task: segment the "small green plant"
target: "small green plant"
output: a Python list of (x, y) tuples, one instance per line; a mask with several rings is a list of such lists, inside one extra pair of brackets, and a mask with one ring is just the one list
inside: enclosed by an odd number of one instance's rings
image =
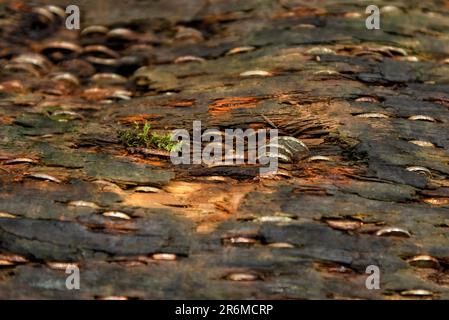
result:
[(145, 123), (142, 127), (139, 123), (135, 122), (133, 128), (125, 131), (120, 131), (118, 135), (121, 142), (129, 147), (143, 147), (147, 148), (160, 149), (168, 151), (172, 151), (176, 150), (178, 146), (178, 142), (171, 140), (171, 134), (165, 134), (163, 135), (151, 132), (150, 133), (151, 126), (149, 123)]

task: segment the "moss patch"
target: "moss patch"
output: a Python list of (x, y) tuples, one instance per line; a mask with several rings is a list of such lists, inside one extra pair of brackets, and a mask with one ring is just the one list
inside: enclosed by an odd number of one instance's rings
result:
[(118, 135), (121, 142), (125, 145), (129, 147), (143, 147), (147, 148), (160, 149), (168, 151), (176, 150), (178, 146), (178, 142), (171, 140), (171, 134), (159, 134), (152, 132), (150, 132), (151, 126), (149, 123), (145, 123), (143, 126), (138, 123), (134, 123), (134, 127), (128, 130), (120, 131)]

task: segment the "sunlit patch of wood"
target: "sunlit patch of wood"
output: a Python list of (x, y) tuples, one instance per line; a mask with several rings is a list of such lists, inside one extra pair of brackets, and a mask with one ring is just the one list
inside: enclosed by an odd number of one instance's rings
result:
[(229, 218), (236, 212), (242, 200), (248, 192), (254, 190), (257, 186), (250, 183), (242, 183), (235, 182), (231, 179), (216, 179), (222, 177), (214, 177), (213, 181), (206, 178), (189, 182), (185, 182), (175, 181), (157, 192), (130, 192), (124, 197), (124, 205), (131, 206), (137, 206), (147, 208), (165, 208), (170, 207), (170, 210), (194, 222), (196, 226), (196, 232), (202, 234), (206, 234), (214, 231), (216, 227)]
[(430, 116), (424, 115), (414, 115), (412, 116), (411, 116), (407, 119), (414, 121), (421, 121), (436, 122), (436, 119)]
[(156, 193), (142, 193), (138, 192), (128, 194), (124, 199), (124, 205), (131, 206), (146, 208), (165, 208), (168, 206), (180, 206), (184, 205), (187, 206), (188, 204), (187, 200), (181, 199), (175, 195), (164, 192)]
[(209, 106), (209, 112), (213, 114), (225, 113), (235, 109), (247, 109), (256, 107), (257, 103), (260, 99), (253, 97), (230, 97), (216, 100), (211, 104)]
[(125, 116), (118, 118), (119, 123), (126, 124), (128, 125), (136, 123), (144, 123), (150, 120), (156, 120), (161, 118), (161, 116), (160, 115), (152, 114), (137, 114), (133, 115)]

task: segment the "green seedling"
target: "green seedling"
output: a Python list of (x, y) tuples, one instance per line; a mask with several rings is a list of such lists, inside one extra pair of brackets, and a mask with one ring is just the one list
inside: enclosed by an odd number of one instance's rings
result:
[(134, 123), (134, 127), (131, 129), (123, 131), (120, 131), (118, 135), (121, 142), (125, 145), (129, 147), (140, 147), (156, 149), (160, 149), (168, 151), (175, 151), (178, 147), (178, 142), (171, 140), (171, 134), (159, 134), (150, 132), (151, 126), (149, 123), (145, 123), (142, 127), (139, 123)]

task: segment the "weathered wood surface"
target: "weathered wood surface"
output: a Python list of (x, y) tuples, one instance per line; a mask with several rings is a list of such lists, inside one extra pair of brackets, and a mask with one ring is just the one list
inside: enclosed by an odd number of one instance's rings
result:
[[(60, 22), (49, 23), (28, 12), (30, 3), (0, 3), (0, 59), (0, 298), (56, 298), (90, 299), (114, 296), (145, 299), (199, 298), (246, 299), (254, 298), (297, 299), (333, 298), (356, 299), (406, 299), (405, 291), (420, 289), (430, 291), (424, 298), (449, 299), (449, 1), (371, 1), (382, 8), (381, 30), (375, 31), (365, 29), (365, 8), (356, 1), (320, 1), (290, 0), (272, 1), (186, 0), (118, 2), (78, 0), (82, 11), (82, 27), (96, 24), (133, 29), (138, 36), (115, 41), (101, 36), (93, 40), (60, 28)], [(267, 118), (285, 134), (294, 135), (309, 146), (312, 156), (327, 156), (329, 161), (302, 161), (282, 167), (282, 174), (273, 178), (257, 178), (249, 168), (227, 167), (173, 166), (167, 158), (130, 153), (117, 141), (117, 131), (133, 121), (147, 119), (155, 129), (191, 128), (193, 120), (201, 120), (204, 128), (268, 128)], [(114, 66), (88, 63), (85, 55), (76, 52), (54, 57), (48, 65), (12, 69), (4, 68), (22, 53), (41, 52), (48, 41), (58, 39), (82, 45), (103, 44), (113, 48), (122, 60)], [(64, 270), (55, 270), (53, 262), (76, 263), (81, 269), (81, 290), (67, 291)], [(375, 264), (381, 268), (381, 290), (366, 290), (366, 266)], [(126, 77), (125, 82), (113, 85), (95, 82), (94, 72), (116, 72)], [(385, 227), (403, 228), (411, 237), (381, 237), (375, 233)], [(80, 79), (80, 86), (51, 79), (57, 71), (71, 72)], [(144, 73), (149, 85), (137, 88), (131, 78), (135, 68), (148, 65)], [(423, 269), (406, 261), (422, 253), (435, 259)], [(263, 78), (238, 76), (248, 70), (263, 70), (271, 73)], [(231, 281), (233, 273), (254, 274), (254, 281)], [(175, 261), (152, 260), (153, 253), (176, 254)], [(174, 63), (181, 56), (194, 56), (205, 59), (199, 62)], [(119, 210), (131, 219), (115, 219), (101, 214)], [(32, 178), (36, 172), (51, 175), (60, 181), (51, 181)], [(130, 100), (117, 98), (119, 88), (133, 92)], [(227, 55), (233, 48), (252, 45), (253, 50)], [(414, 165), (429, 169), (426, 174), (406, 170)], [(33, 163), (16, 163), (11, 159), (31, 158)], [(425, 115), (429, 121), (412, 120), (415, 115)], [(140, 186), (150, 186), (152, 192), (141, 192)], [(70, 4), (57, 0), (37, 3)], [(64, 114), (56, 115), (55, 110), (74, 111)], [(316, 53), (318, 47), (331, 50)], [(371, 118), (365, 114), (383, 114)]]

